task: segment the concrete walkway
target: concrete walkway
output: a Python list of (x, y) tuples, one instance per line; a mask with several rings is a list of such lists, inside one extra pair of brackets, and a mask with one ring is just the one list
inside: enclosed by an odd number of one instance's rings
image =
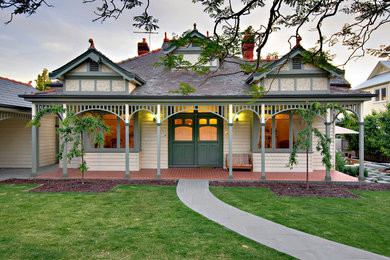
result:
[[(5, 180), (12, 178), (31, 178), (31, 168), (0, 168), (0, 181)], [(53, 165), (41, 167), (38, 170), (38, 175), (53, 171), (57, 169), (58, 169), (58, 163)]]
[(341, 244), (289, 228), (248, 213), (231, 206), (217, 199), (209, 190), (209, 184), (208, 180), (179, 180), (177, 188), (177, 194), (181, 201), (188, 207), (209, 219), (261, 244), (300, 259), (327, 259), (389, 259), (389, 258), (359, 249)]

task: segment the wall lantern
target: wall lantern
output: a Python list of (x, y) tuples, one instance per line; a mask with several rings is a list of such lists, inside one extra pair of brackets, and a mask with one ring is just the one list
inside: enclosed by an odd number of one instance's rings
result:
[(240, 117), (240, 114), (236, 114), (235, 117), (235, 121), (238, 122)]

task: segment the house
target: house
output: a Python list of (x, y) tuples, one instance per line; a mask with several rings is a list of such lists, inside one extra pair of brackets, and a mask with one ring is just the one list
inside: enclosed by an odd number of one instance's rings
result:
[(354, 88), (354, 90), (362, 90), (367, 91), (376, 95), (372, 99), (364, 103), (364, 115), (371, 114), (373, 110), (380, 111), (385, 110), (385, 105), (390, 99), (390, 95), (388, 94), (390, 90), (390, 61), (379, 61), (375, 67), (370, 74), (367, 80)]
[(42, 125), (37, 140), (39, 144), (39, 153), (35, 151), (31, 153), (32, 145), (32, 140), (31, 129), (26, 127), (31, 118), (31, 110), (32, 106), (31, 102), (26, 101), (17, 96), (26, 93), (36, 93), (30, 82), (28, 84), (2, 77), (0, 77), (0, 168), (30, 168), (32, 164), (32, 156), (36, 156), (35, 160), (39, 162), (38, 166), (44, 166), (51, 165), (56, 163), (56, 132), (55, 128), (56, 122), (56, 117), (49, 115), (45, 115), (42, 121)]
[[(265, 172), (287, 172), (291, 171), (286, 165), (297, 134), (305, 125), (301, 117), (291, 112), (297, 109), (307, 107), (310, 101), (339, 104), (359, 116), (363, 113), (363, 102), (373, 97), (370, 93), (350, 90), (339, 86), (331, 86), (332, 78), (339, 78), (345, 86), (344, 71), (322, 69), (310, 64), (301, 64), (300, 53), (305, 50), (298, 44), (286, 55), (276, 60), (267, 59), (268, 67), (264, 72), (251, 74), (238, 73), (240, 62), (252, 61), (253, 49), (244, 45), (244, 59), (232, 58), (220, 65), (218, 59), (212, 60), (209, 65), (211, 71), (221, 67), (209, 80), (205, 81), (205, 76), (178, 68), (169, 70), (153, 65), (166, 55), (183, 55), (183, 59), (192, 62), (196, 61), (201, 51), (196, 45), (177, 47), (169, 44), (169, 40), (166, 36), (160, 50), (150, 51), (145, 40), (137, 45), (139, 56), (115, 63), (96, 48), (92, 40), (88, 50), (50, 73), (50, 78), (63, 81), (63, 87), (53, 91), (21, 95), (28, 101), (33, 102), (33, 115), (40, 109), (53, 104), (61, 105), (68, 110), (72, 109), (78, 114), (84, 114), (99, 117), (110, 127), (111, 133), (105, 135), (103, 147), (97, 147), (86, 138), (86, 160), (91, 170), (125, 171), (126, 177), (133, 171), (144, 169), (156, 169), (156, 178), (160, 177), (160, 170), (177, 167), (215, 167), (226, 168), (229, 164), (229, 178), (233, 177), (233, 160), (236, 154), (248, 154), (252, 158), (253, 166), (252, 171), (261, 172), (262, 179), (266, 178)], [(313, 125), (334, 138), (334, 114), (329, 112), (327, 117), (319, 116)], [(322, 157), (313, 145), (309, 155), (310, 164), (309, 171), (326, 170), (321, 161)], [(270, 92), (251, 104), (252, 95), (244, 91), (251, 91), (251, 84), (263, 84)], [(292, 171), (302, 172), (306, 171), (306, 155), (302, 150), (298, 155), (299, 164)], [(195, 92), (187, 95), (177, 92), (182, 81), (196, 88)], [(63, 176), (67, 176), (67, 168), (76, 168), (79, 162), (74, 160), (69, 164), (65, 161), (60, 164), (63, 169)], [(189, 36), (209, 40), (207, 36), (201, 33), (194, 27)], [(330, 146), (334, 160), (334, 141)], [(326, 172), (326, 179), (330, 180), (330, 173)], [(361, 126), (360, 135), (365, 130)], [(36, 165), (32, 173), (36, 175)], [(363, 150), (363, 138), (360, 144)]]

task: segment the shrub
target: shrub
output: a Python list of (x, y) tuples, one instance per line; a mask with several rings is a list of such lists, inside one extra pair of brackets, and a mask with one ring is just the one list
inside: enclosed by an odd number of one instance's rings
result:
[(346, 162), (341, 151), (337, 151), (335, 155), (336, 157), (335, 156), (336, 162), (336, 170), (339, 171), (343, 172), (344, 168), (345, 168)]
[[(343, 168), (345, 169), (341, 170), (339, 170), (346, 174), (347, 174), (351, 176), (358, 177), (359, 175), (359, 166), (353, 167), (355, 166), (347, 167), (349, 166)], [(367, 177), (368, 175), (368, 171), (365, 167), (364, 172), (364, 176)]]

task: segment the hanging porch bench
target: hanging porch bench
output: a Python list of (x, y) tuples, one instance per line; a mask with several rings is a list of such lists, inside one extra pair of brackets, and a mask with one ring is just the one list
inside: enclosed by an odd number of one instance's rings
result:
[[(232, 154), (232, 169), (247, 170), (252, 170), (253, 166), (252, 158), (251, 154)], [(229, 168), (229, 154), (227, 154), (226, 157), (226, 167)]]

